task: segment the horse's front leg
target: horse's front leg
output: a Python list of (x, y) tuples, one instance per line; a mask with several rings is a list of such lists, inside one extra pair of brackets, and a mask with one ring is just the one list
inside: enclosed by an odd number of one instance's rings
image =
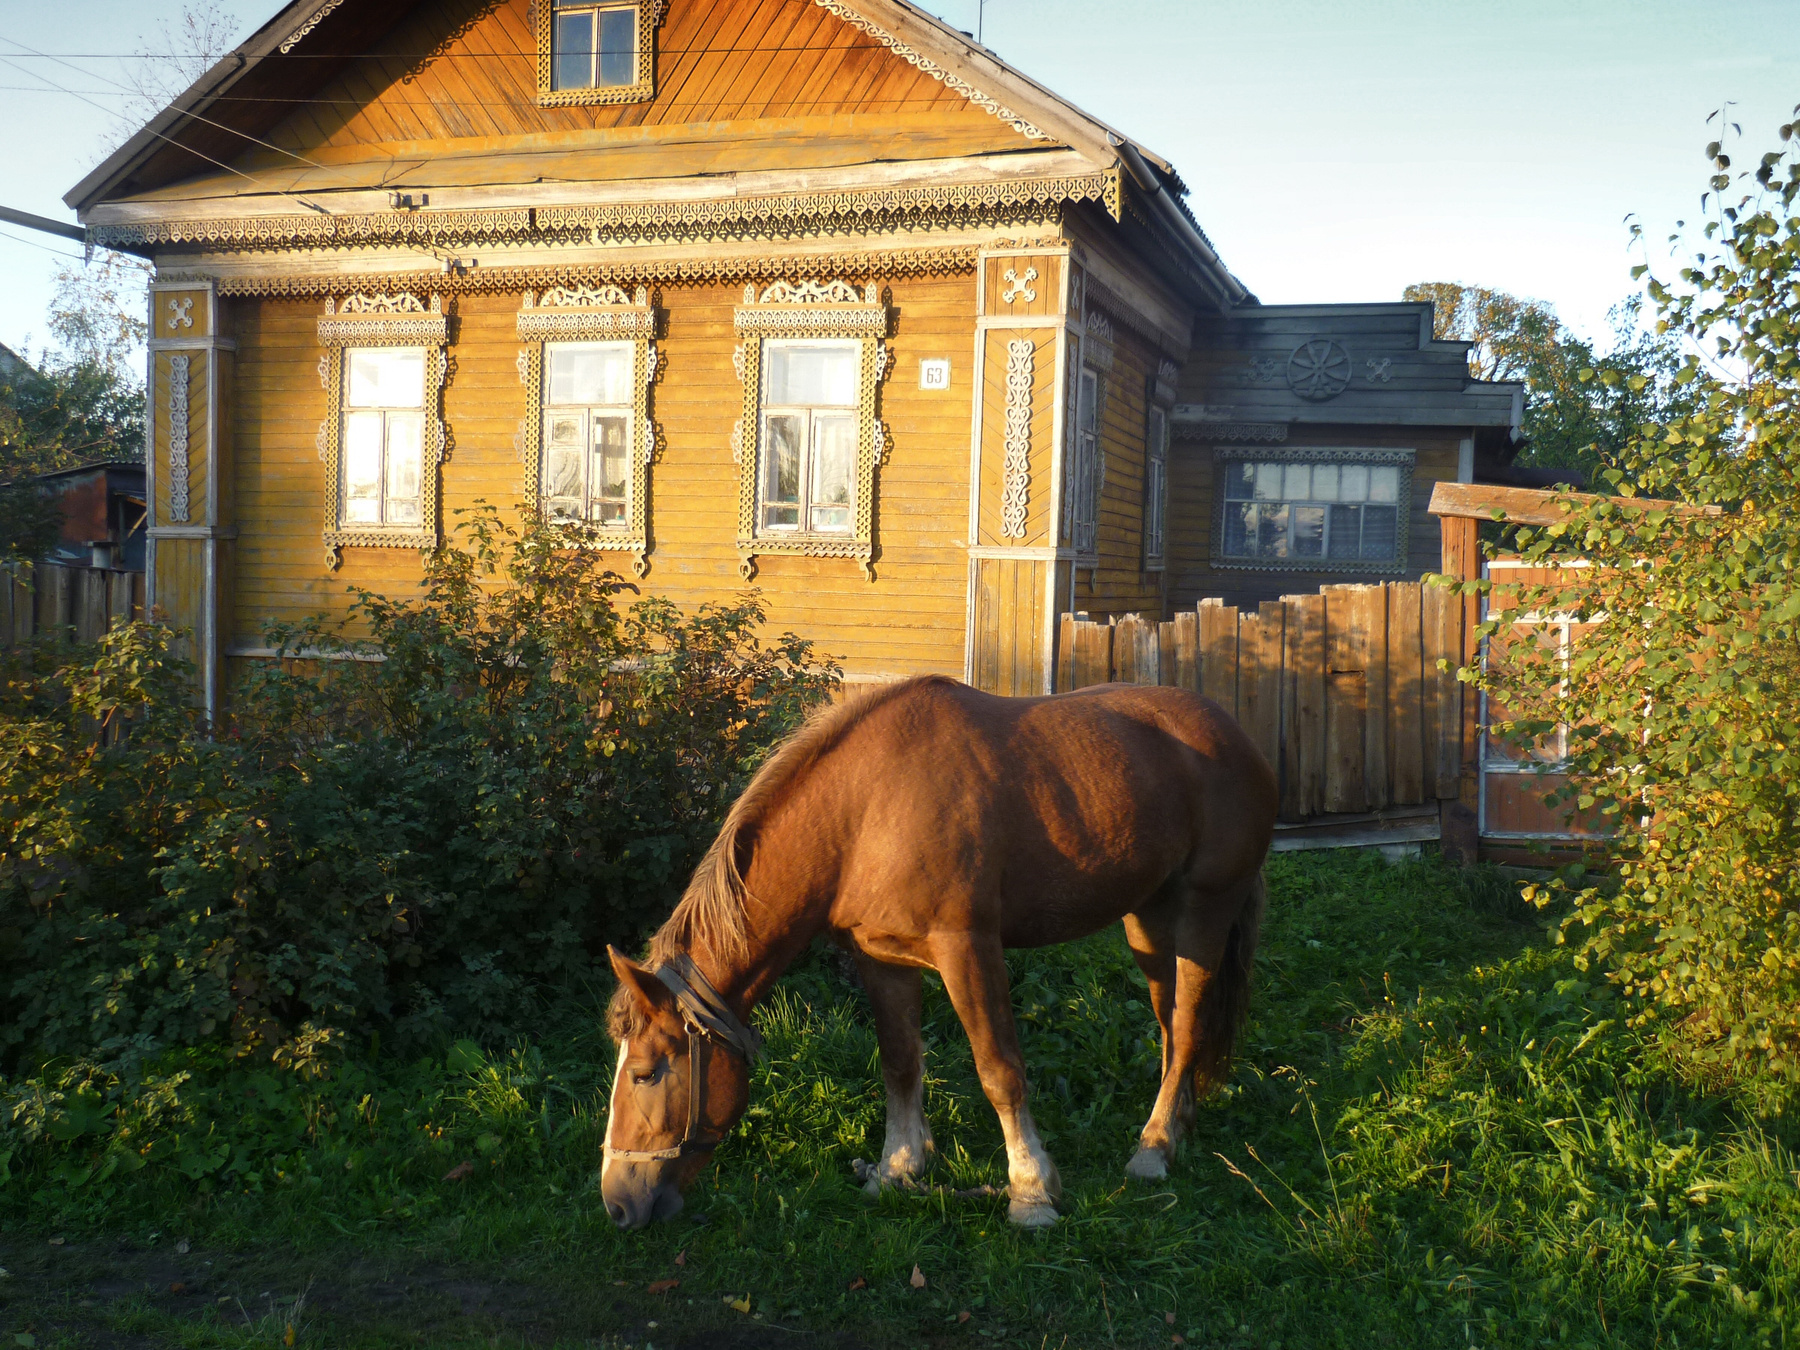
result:
[(1061, 1178), (1040, 1139), (1027, 1105), (1028, 1089), (1012, 1011), (1008, 976), (1002, 947), (996, 936), (965, 933), (934, 935), (930, 942), (935, 965), (968, 1035), (984, 1090), (998, 1115), (1007, 1147), (1010, 1191), (1009, 1219), (1024, 1227), (1043, 1227), (1057, 1222), (1056, 1202), (1061, 1196)]
[(922, 974), (918, 968), (885, 963), (858, 951), (856, 961), (873, 1012), (887, 1097), (886, 1135), (881, 1158), (867, 1176), (866, 1187), (874, 1195), (883, 1185), (916, 1181), (930, 1168), (936, 1157), (934, 1141), (923, 1111), (921, 1022)]

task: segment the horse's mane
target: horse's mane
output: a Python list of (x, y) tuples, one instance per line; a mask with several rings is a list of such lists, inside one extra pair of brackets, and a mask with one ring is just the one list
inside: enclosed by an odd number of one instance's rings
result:
[[(718, 959), (731, 963), (748, 956), (747, 904), (753, 900), (742, 875), (744, 846), (751, 843), (757, 827), (802, 776), (841, 743), (852, 730), (873, 712), (922, 684), (954, 683), (944, 676), (924, 676), (880, 685), (817, 709), (764, 763), (728, 812), (717, 837), (702, 858), (675, 910), (651, 939), (646, 962), (653, 970), (671, 955), (703, 946)], [(628, 988), (621, 986), (610, 1001), (608, 1023), (613, 1039), (620, 1040), (643, 1031), (644, 1017)]]

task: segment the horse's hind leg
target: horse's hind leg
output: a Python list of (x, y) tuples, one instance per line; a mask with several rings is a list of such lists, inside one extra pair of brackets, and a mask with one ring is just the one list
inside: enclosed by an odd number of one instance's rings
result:
[(1183, 1132), (1192, 1122), (1197, 1094), (1224, 1073), (1242, 1013), (1261, 916), (1261, 874), (1219, 893), (1186, 886), (1176, 903), (1173, 927), (1176, 984), (1172, 1035), (1164, 1059), (1164, 1072), (1156, 1103), (1141, 1136), (1139, 1149), (1126, 1168), (1129, 1176), (1156, 1181), (1165, 1176)]
[(1041, 1141), (1027, 1105), (1028, 1088), (1011, 1005), (1009, 983), (1002, 947), (996, 936), (962, 933), (934, 935), (931, 949), (935, 965), (969, 1037), (981, 1083), (1000, 1120), (1008, 1155), (1011, 1222), (1027, 1227), (1049, 1226), (1057, 1220), (1055, 1205), (1061, 1194), (1060, 1177)]
[(873, 1011), (887, 1096), (886, 1133), (881, 1159), (867, 1176), (867, 1188), (874, 1194), (882, 1185), (914, 1181), (923, 1176), (935, 1159), (935, 1146), (923, 1109), (921, 1024), (922, 978), (920, 969), (883, 963), (858, 952), (857, 963)]

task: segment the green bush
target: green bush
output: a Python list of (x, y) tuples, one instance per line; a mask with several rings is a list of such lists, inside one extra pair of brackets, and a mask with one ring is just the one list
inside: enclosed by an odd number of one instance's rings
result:
[(1762, 157), (1751, 193), (1729, 206), (1730, 160), (1714, 143), (1716, 216), (1677, 281), (1649, 283), (1662, 331), (1680, 335), (1690, 352), (1677, 378), (1691, 390), (1694, 412), (1641, 430), (1609, 478), (1623, 496), (1668, 499), (1678, 506), (1575, 502), (1565, 523), (1515, 536), (1526, 559), (1547, 564), (1588, 561), (1573, 585), (1522, 588), (1521, 609), (1593, 621), (1566, 661), (1527, 658), (1525, 646), (1487, 681), (1514, 714), (1495, 729), (1525, 744), (1565, 726), (1572, 783), (1560, 802), (1609, 824), (1619, 864), (1604, 887), (1566, 880), (1539, 893), (1544, 902), (1576, 891), (1563, 931), (1583, 964), (1602, 968), (1634, 999), (1640, 1016), (1666, 1015), (1683, 1027), (1701, 1062), (1731, 1073), (1763, 1067), (1800, 1079), (1800, 607), (1800, 514), (1794, 507), (1800, 449), (1800, 165), (1778, 150)]
[(765, 648), (755, 596), (686, 616), (664, 599), (633, 599), (576, 530), (532, 524), (517, 532), (485, 506), (460, 525), (457, 542), (428, 557), (421, 595), (403, 600), (360, 591), (347, 628), (311, 623), (270, 632), (287, 659), (258, 665), (232, 694), (232, 724), (207, 737), (173, 633), (155, 624), (120, 624), (92, 651), (37, 645), (9, 652), (0, 668), (0, 1051), (15, 1067), (60, 1056), (125, 1067), (178, 1047), (221, 1045), (304, 1069), (347, 1034), (429, 1045), (459, 1032), (506, 1037), (587, 978), (608, 941), (627, 942), (670, 906), (732, 797), (763, 754), (833, 685), (836, 671), (790, 635)]

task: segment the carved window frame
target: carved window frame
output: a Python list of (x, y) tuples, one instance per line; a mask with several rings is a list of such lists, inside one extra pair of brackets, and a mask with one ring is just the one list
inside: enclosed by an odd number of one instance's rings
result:
[[(1237, 445), (1213, 447), (1211, 569), (1220, 570), (1290, 573), (1398, 576), (1409, 573), (1411, 503), (1418, 451), (1411, 449), (1353, 447), (1299, 448)], [(1273, 559), (1232, 558), (1223, 553), (1227, 504), (1224, 477), (1227, 465), (1243, 461), (1398, 467), (1395, 553), (1390, 559), (1303, 558)]]
[[(431, 295), (428, 305), (415, 294), (352, 293), (340, 302), (329, 296), (317, 327), (322, 352), (318, 368), (327, 396), (326, 414), (316, 441), (325, 472), (323, 543), (327, 568), (336, 570), (346, 547), (431, 549), (440, 546), (441, 467), (447, 457), (448, 442), (443, 411), (443, 393), (448, 371), (448, 320), (441, 295)], [(356, 528), (343, 525), (343, 450), (345, 366), (349, 349), (414, 346), (425, 349), (423, 446), (420, 470), (420, 526), (415, 529), (388, 527)]]
[[(747, 581), (754, 577), (758, 555), (786, 554), (857, 559), (866, 577), (873, 582), (875, 471), (885, 454), (889, 439), (878, 415), (878, 388), (889, 367), (888, 333), (891, 313), (874, 282), (860, 291), (845, 281), (778, 281), (761, 289), (747, 284), (742, 303), (734, 312), (734, 325), (739, 341), (734, 358), (743, 391), (742, 415), (732, 432), (732, 456), (739, 469), (739, 574)], [(856, 340), (861, 346), (857, 409), (858, 420), (856, 486), (853, 526), (850, 534), (764, 533), (758, 526), (759, 467), (762, 457), (762, 360), (764, 340)]]
[(669, 0), (604, 0), (607, 8), (635, 8), (637, 43), (635, 81), (628, 85), (558, 89), (554, 88), (554, 0), (532, 0), (537, 50), (537, 102), (540, 107), (583, 106), (647, 102), (655, 97), (655, 57), (656, 35)]
[(632, 294), (615, 285), (596, 286), (554, 286), (540, 293), (526, 290), (516, 321), (517, 338), (525, 344), (516, 357), (520, 380), (526, 391), (526, 404), (516, 444), (524, 467), (523, 498), (530, 512), (542, 512), (543, 432), (547, 403), (545, 348), (549, 342), (627, 341), (633, 343), (631, 473), (626, 527), (593, 530), (590, 547), (633, 553), (632, 570), (640, 579), (649, 573), (651, 469), (658, 439), (649, 396), (661, 359), (655, 344), (659, 317), (656, 301), (641, 285)]

